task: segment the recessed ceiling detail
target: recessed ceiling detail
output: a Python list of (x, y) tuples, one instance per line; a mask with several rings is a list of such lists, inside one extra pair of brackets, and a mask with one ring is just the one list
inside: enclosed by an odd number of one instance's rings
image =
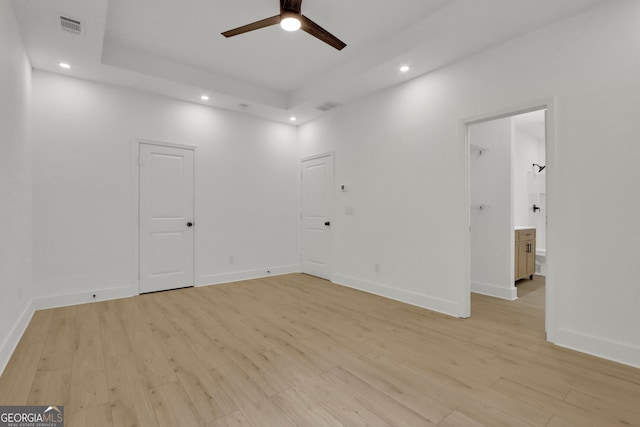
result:
[[(276, 26), (261, 29), (252, 36), (224, 38), (219, 33), (274, 15), (275, 0), (220, 1), (202, 0), (10, 0), (33, 69), (60, 73), (59, 61), (67, 61), (74, 66), (64, 71), (67, 75), (131, 88), (202, 104), (198, 97), (206, 93), (210, 98), (206, 105), (234, 111), (242, 110), (241, 104), (251, 105), (246, 114), (290, 124), (289, 117), (295, 113), (297, 124), (303, 124), (340, 105), (348, 104), (399, 83), (398, 73), (389, 71), (410, 63), (410, 77), (417, 77), (580, 12), (604, 0), (395, 0), (389, 14), (389, 0), (304, 0), (304, 14), (349, 43), (348, 48), (338, 52), (302, 31), (287, 32)], [(79, 33), (83, 37), (68, 37)]]

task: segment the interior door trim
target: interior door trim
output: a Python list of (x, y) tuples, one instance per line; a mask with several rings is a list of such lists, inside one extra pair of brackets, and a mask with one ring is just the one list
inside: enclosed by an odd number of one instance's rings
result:
[[(300, 158), (300, 187), (299, 192), (300, 196), (299, 209), (299, 224), (298, 231), (299, 235), (298, 254), (300, 270), (302, 272), (303, 258), (302, 248), (303, 230), (303, 167), (304, 162), (328, 157), (332, 167), (331, 166), (332, 172), (330, 186), (331, 189), (329, 201), (330, 205), (329, 209), (331, 225), (335, 225), (335, 191), (334, 191), (336, 171), (335, 152), (331, 151)], [(329, 265), (327, 279), (333, 282), (334, 251), (333, 248), (333, 232), (330, 233), (329, 240), (329, 244), (330, 248), (329, 253)]]
[[(166, 147), (170, 147), (193, 150), (194, 154), (194, 163), (193, 167), (194, 181), (194, 199), (193, 222), (197, 223), (196, 200), (196, 194), (197, 184), (195, 179), (197, 170), (196, 159), (197, 147), (193, 145), (141, 138), (133, 138), (131, 145), (131, 190), (132, 196), (131, 201), (132, 205), (131, 226), (132, 232), (130, 240), (133, 250), (132, 264), (134, 268), (134, 276), (132, 286), (134, 292), (139, 295), (141, 290), (140, 287), (140, 195), (140, 169), (139, 160), (140, 144), (146, 144)], [(197, 281), (196, 260), (195, 229), (194, 231), (194, 255), (193, 259), (194, 283), (194, 287)]]

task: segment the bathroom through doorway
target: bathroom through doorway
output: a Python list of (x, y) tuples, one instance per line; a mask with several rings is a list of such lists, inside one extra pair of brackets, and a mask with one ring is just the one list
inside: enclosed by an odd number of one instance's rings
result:
[[(548, 109), (546, 105), (531, 109), (482, 119), (466, 123), (468, 159), (469, 229), (469, 292), (510, 300), (518, 299), (518, 285), (534, 280), (537, 287), (544, 285), (547, 273), (547, 218), (548, 214), (547, 179)], [(549, 301), (550, 295), (544, 298)]]

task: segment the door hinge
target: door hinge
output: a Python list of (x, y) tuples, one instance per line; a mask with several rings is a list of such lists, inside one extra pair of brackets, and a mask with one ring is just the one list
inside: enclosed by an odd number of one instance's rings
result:
[(138, 158), (138, 165), (141, 166), (142, 166), (142, 158), (140, 155)]

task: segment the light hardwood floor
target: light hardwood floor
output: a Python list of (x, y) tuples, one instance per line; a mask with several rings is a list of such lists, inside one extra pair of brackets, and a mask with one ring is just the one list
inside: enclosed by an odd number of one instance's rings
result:
[(549, 345), (544, 338), (544, 288), (539, 280), (519, 282), (520, 299), (514, 303), (473, 294), (471, 319), (457, 319), (343, 287), (308, 276), (297, 274), (221, 285), (164, 292), (111, 301), (36, 312), (0, 381), (0, 404), (64, 404), (68, 426), (426, 426), (582, 426), (640, 425), (640, 370)]

